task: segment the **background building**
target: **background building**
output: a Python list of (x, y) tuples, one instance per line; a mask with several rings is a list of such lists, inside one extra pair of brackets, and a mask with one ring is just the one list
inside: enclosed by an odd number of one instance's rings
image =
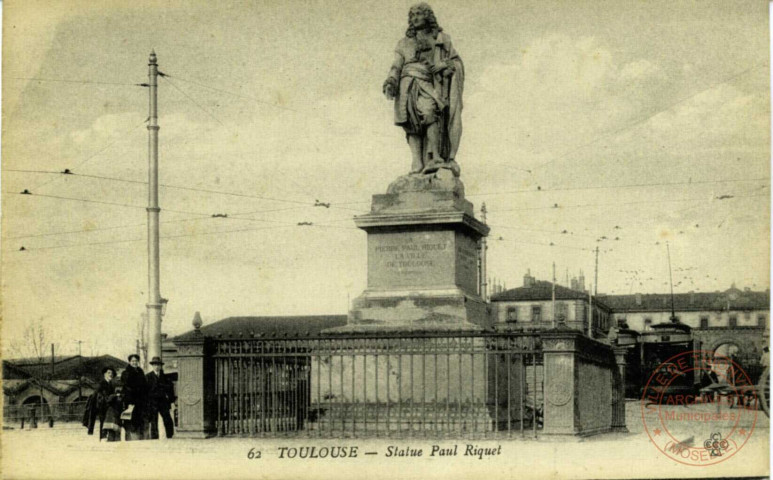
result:
[[(767, 327), (770, 313), (770, 291), (756, 292), (749, 289), (740, 290), (734, 286), (723, 292), (693, 292), (673, 295), (673, 310), (677, 321), (690, 327), (695, 348), (733, 358), (742, 366), (754, 380), (760, 371), (763, 348), (769, 345), (769, 331)], [(654, 325), (670, 322), (672, 296), (668, 294), (637, 294), (630, 295), (610, 295), (602, 297), (602, 301), (610, 306), (616, 325), (624, 326), (641, 333), (652, 331)]]
[[(588, 292), (575, 290), (559, 285), (555, 285), (555, 316), (553, 310), (553, 283), (545, 281), (539, 281), (527, 273), (524, 277), (524, 283), (522, 287), (504, 290), (491, 296), (491, 301), (495, 318), (495, 326), (527, 330), (538, 330), (552, 328), (554, 315), (557, 322), (564, 322), (567, 327), (587, 333), (591, 309), (593, 312), (593, 338), (606, 337), (612, 324), (612, 313), (606, 303), (595, 298), (591, 307), (591, 298)], [(575, 285), (584, 287), (584, 278), (582, 281), (574, 280)]]
[(114, 368), (117, 372), (129, 365), (124, 361), (109, 355), (87, 357), (77, 356), (61, 356), (50, 358), (27, 358), (3, 360), (3, 385), (4, 417), (8, 423), (25, 416), (24, 409), (34, 407), (38, 408), (38, 418), (55, 417), (62, 420), (80, 420), (86, 400), (96, 390), (99, 380), (103, 378), (102, 369), (108, 366)]
[[(617, 344), (629, 346), (627, 388), (630, 395), (638, 395), (642, 382), (646, 382), (653, 358), (664, 360), (676, 352), (686, 349), (704, 350), (707, 356), (720, 355), (731, 358), (741, 366), (753, 382), (757, 382), (764, 368), (762, 357), (764, 350), (769, 344), (770, 291), (758, 292), (738, 289), (734, 285), (726, 291), (665, 294), (600, 295), (593, 300), (593, 338), (605, 338)], [(500, 291), (491, 297), (497, 327), (528, 331), (554, 328), (553, 318), (570, 328), (587, 333), (591, 302), (588, 292), (555, 285), (555, 316), (553, 310), (553, 283), (545, 281), (538, 281), (527, 272), (522, 287)], [(571, 285), (584, 288), (584, 277), (572, 279)]]

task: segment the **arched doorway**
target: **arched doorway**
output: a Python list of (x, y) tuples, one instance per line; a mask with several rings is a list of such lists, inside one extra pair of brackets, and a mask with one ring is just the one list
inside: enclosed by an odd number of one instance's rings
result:
[(712, 368), (717, 375), (721, 383), (735, 384), (735, 376), (739, 373), (735, 371), (737, 366), (741, 365), (743, 353), (741, 347), (735, 343), (731, 342), (725, 342), (717, 346), (713, 351)]
[(21, 405), (26, 416), (30, 416), (34, 410), (37, 419), (44, 418), (50, 416), (50, 411), (48, 403), (45, 398), (44, 398), (39, 395), (34, 395), (26, 398)]
[(736, 358), (740, 354), (741, 350), (739, 346), (734, 343), (723, 343), (717, 347), (714, 351), (714, 356), (721, 356), (729, 358)]

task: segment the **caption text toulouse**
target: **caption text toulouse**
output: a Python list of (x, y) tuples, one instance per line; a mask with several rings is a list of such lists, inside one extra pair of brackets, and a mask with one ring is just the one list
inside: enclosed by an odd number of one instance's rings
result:
[[(481, 459), (501, 455), (501, 445), (494, 447), (484, 447), (472, 444), (465, 444), (460, 449), (458, 444), (444, 446), (438, 445), (432, 445), (427, 449), (407, 446), (403, 447), (391, 445), (387, 447), (383, 457), (390, 458), (412, 458), (425, 456), (432, 457), (465, 456)], [(360, 446), (340, 446), (326, 447), (308, 446), (306, 447), (278, 447), (279, 459), (288, 459), (299, 458), (303, 459), (330, 458), (360, 458)]]

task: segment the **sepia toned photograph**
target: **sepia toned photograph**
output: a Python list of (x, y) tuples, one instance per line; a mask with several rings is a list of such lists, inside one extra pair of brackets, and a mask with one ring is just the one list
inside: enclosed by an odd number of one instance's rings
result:
[(770, 476), (770, 205), (771, 129), (770, 4), (762, 0), (540, 0), (466, 2), (322, 1), (8, 0), (2, 3), (1, 340), (3, 403), (0, 476), (10, 479), (173, 479), (502, 478), (557, 479), (766, 478)]

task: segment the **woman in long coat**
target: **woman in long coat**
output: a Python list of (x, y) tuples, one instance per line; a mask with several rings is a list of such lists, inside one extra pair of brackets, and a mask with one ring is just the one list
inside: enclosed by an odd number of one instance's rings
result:
[(119, 441), (121, 426), (120, 416), (123, 408), (122, 401), (121, 387), (116, 387), (113, 382), (115, 375), (115, 370), (111, 367), (105, 367), (103, 370), (103, 377), (98, 386), (96, 394), (100, 425), (100, 439), (105, 439), (108, 441)]
[(139, 355), (132, 354), (128, 358), (130, 364), (124, 371), (121, 376), (121, 381), (123, 388), (125, 407), (133, 406), (133, 410), (131, 414), (131, 419), (125, 422), (124, 426), (126, 430), (126, 440), (140, 440), (144, 439), (145, 423), (145, 411), (147, 400), (147, 394), (148, 390), (146, 378), (143, 370), (139, 366)]
[(120, 441), (121, 437), (121, 432), (122, 422), (120, 417), (123, 409), (123, 401), (122, 388), (121, 386), (117, 386), (114, 393), (108, 397), (106, 411), (103, 424), (102, 425), (102, 436), (109, 442)]

